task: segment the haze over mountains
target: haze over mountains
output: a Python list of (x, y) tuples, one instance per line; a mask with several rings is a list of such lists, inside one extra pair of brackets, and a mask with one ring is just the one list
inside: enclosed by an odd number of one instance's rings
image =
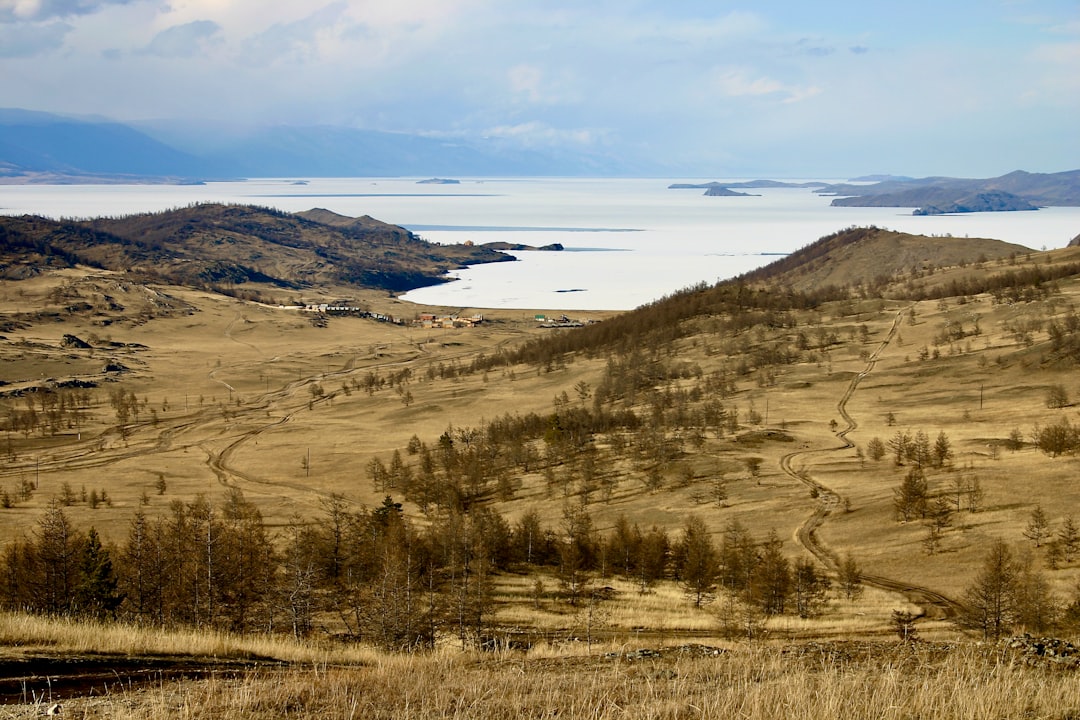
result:
[(0, 111), (0, 178), (18, 178), (57, 182), (118, 176), (183, 180), (205, 180), (244, 177), (331, 177), (460, 175), (472, 176), (577, 175), (623, 175), (656, 172), (659, 167), (634, 164), (606, 155), (561, 151), (556, 149), (534, 150), (493, 139), (484, 143), (407, 134), (327, 126), (240, 128), (163, 121), (138, 127), (100, 118), (72, 117), (32, 111), (8, 109)]

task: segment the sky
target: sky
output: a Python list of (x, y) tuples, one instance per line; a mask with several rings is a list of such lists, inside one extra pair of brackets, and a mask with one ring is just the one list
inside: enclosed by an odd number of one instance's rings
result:
[(1047, 173), (1080, 168), (1080, 0), (739, 1), (649, 0), (0, 0), (0, 106), (105, 117), (125, 122), (172, 120), (250, 125), (330, 125), (472, 139), (493, 138), (525, 147), (605, 154), (691, 176), (849, 177), (868, 173), (988, 177), (1019, 169)]

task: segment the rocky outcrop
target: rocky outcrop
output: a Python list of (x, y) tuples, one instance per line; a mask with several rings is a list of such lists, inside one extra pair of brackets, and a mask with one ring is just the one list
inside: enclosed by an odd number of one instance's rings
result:
[(74, 335), (70, 334), (65, 334), (62, 338), (61, 343), (61, 347), (75, 349), (90, 349), (93, 347), (90, 344)]
[(1028, 664), (1038, 664), (1045, 663), (1074, 668), (1080, 667), (1080, 648), (1065, 640), (1049, 637), (1034, 637), (1028, 634), (1003, 640), (1004, 645), (1011, 651), (1019, 653)]

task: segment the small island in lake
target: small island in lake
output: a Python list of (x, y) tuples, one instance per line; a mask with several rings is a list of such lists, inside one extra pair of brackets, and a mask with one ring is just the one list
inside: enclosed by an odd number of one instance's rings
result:
[(980, 212), (1027, 211), (1038, 210), (1037, 206), (1018, 196), (1007, 192), (995, 192), (991, 191), (973, 194), (949, 203), (938, 206), (929, 204), (914, 210), (912, 214), (918, 216)]

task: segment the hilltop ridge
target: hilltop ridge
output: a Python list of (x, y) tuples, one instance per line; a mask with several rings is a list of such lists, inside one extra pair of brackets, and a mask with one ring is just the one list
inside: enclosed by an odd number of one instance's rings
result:
[(349, 218), (319, 209), (296, 215), (256, 206), (203, 204), (160, 212), (82, 221), (58, 221), (34, 216), (0, 217), (0, 237), (4, 242), (0, 262), (9, 277), (36, 272), (45, 267), (67, 267), (79, 264), (125, 272), (129, 275), (189, 286), (257, 283), (285, 288), (337, 285), (382, 289), (397, 292), (442, 282), (445, 272), (470, 264), (511, 261), (512, 257), (487, 248), (465, 245), (436, 245), (420, 239), (408, 230), (367, 217)]

